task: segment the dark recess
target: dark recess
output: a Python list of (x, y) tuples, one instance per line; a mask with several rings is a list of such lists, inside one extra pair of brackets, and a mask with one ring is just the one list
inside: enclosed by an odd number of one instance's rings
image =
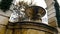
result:
[(13, 0), (1, 0), (0, 5), (0, 9), (4, 11), (5, 12), (7, 10), (9, 10), (10, 6), (11, 5)]
[(60, 20), (59, 9), (59, 5), (57, 1), (58, 0), (54, 0), (55, 2), (54, 6), (56, 11), (56, 16), (58, 24), (58, 27), (60, 27), (60, 22), (59, 24)]

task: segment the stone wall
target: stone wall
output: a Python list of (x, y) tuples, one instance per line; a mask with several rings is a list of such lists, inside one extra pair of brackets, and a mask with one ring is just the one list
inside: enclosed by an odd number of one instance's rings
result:
[(6, 30), (6, 26), (4, 26), (8, 24), (9, 17), (8, 19), (9, 15), (10, 17), (11, 12), (10, 11), (6, 12), (3, 12), (1, 9), (0, 11), (0, 34), (4, 34)]

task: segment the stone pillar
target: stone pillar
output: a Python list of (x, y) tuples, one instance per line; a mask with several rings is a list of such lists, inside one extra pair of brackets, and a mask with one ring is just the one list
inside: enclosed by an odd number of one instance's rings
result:
[(57, 27), (57, 24), (56, 13), (54, 6), (54, 2), (55, 4), (54, 0), (45, 0), (47, 5), (47, 8), (48, 20), (49, 25), (53, 27)]

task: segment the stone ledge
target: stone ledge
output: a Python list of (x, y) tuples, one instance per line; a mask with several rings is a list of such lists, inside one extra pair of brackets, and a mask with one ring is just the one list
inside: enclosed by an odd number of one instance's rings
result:
[[(26, 21), (22, 22), (10, 23), (7, 25), (7, 29), (30, 29), (41, 30), (52, 33), (58, 33), (57, 29), (48, 25), (42, 23), (34, 22), (33, 22)], [(16, 27), (17, 26), (19, 27)], [(21, 27), (20, 28), (20, 26), (21, 26)]]

